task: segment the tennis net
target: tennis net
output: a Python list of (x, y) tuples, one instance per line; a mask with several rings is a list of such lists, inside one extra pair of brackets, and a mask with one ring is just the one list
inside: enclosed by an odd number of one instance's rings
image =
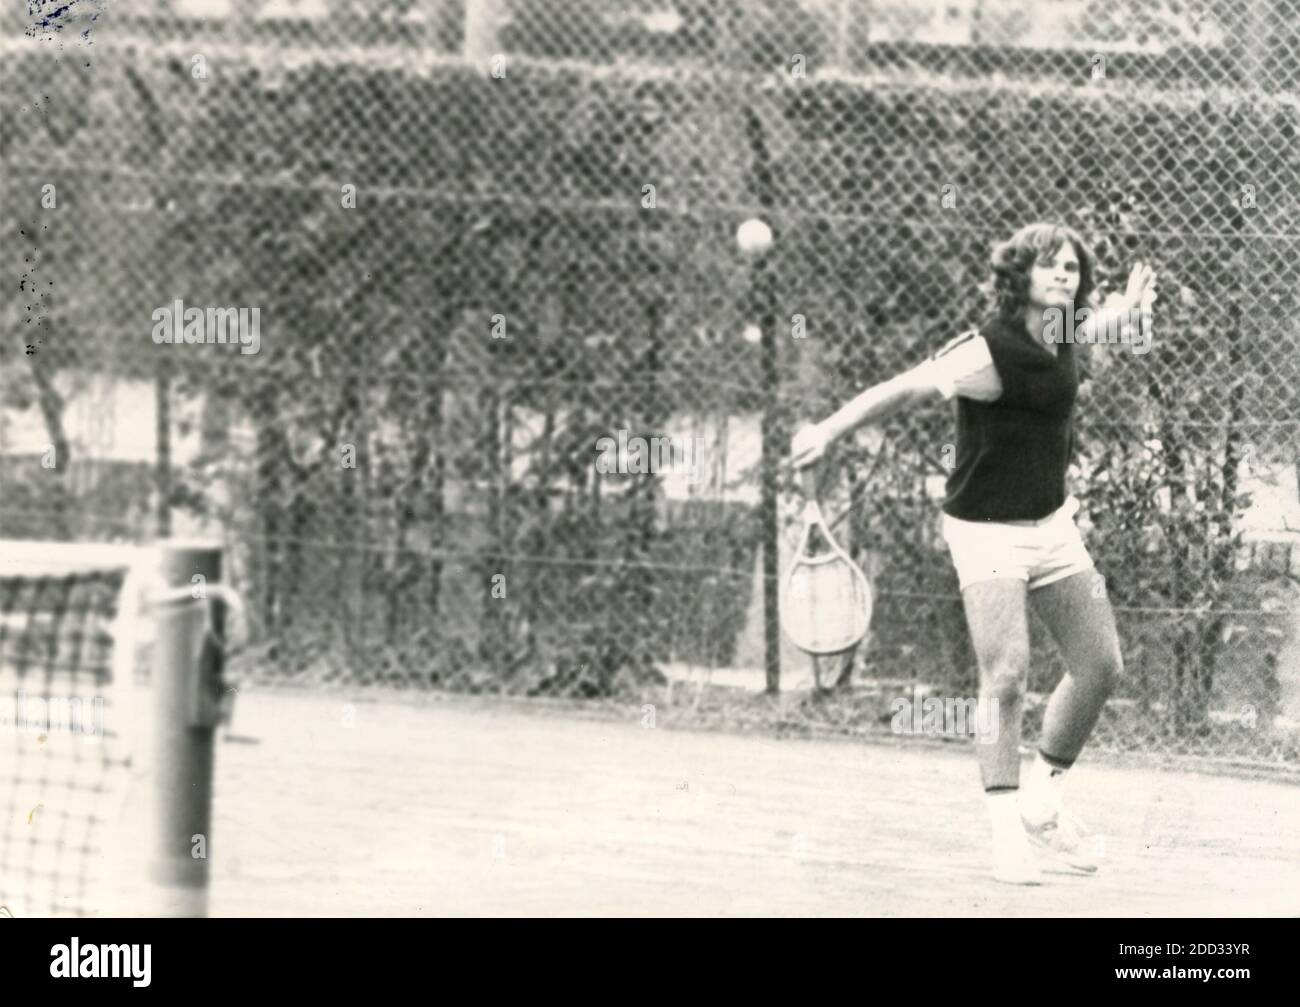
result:
[[(179, 654), (195, 654), (194, 630), (206, 624), (206, 618), (171, 619), (184, 606), (164, 601), (165, 589), (178, 583), (173, 551), (142, 547), (0, 541), (0, 903), (13, 917), (172, 914), (142, 893), (177, 880), (158, 876), (160, 840), (156, 830), (161, 804), (169, 799), (158, 783), (193, 782), (194, 767), (160, 766), (171, 756), (157, 745), (166, 712), (154, 700), (163, 683), (156, 669), (183, 677), (197, 673)], [(167, 622), (174, 622), (190, 640), (167, 647)], [(206, 884), (206, 863), (179, 883), (193, 887)], [(196, 816), (188, 813), (184, 827), (207, 827), (207, 806)], [(204, 801), (210, 791), (210, 731), (206, 786), (201, 787)], [(156, 659), (163, 649), (169, 650), (170, 668)]]

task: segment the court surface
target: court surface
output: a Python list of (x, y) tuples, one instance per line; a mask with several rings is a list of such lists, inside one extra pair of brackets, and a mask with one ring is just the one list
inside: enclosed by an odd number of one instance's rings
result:
[(413, 704), (281, 691), (240, 694), (230, 739), (218, 745), (211, 910), (213, 915), (398, 915), (1152, 916), (1293, 915), (1300, 913), (1300, 785), (1093, 764), (1077, 767), (1068, 796), (1080, 815), (1105, 836), (1107, 860), (1096, 878), (1056, 875), (1036, 890), (1001, 886), (987, 877), (988, 824), (971, 750), (832, 740), (796, 740), (642, 726), (641, 716), (603, 721), (528, 702), (434, 696)]

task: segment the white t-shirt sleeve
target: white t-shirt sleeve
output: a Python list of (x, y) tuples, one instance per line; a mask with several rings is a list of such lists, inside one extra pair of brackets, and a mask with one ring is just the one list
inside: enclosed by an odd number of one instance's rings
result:
[(956, 395), (981, 401), (994, 401), (1002, 395), (1002, 386), (986, 340), (974, 330), (955, 338), (935, 353), (931, 359), (922, 364), (926, 379), (948, 400)]

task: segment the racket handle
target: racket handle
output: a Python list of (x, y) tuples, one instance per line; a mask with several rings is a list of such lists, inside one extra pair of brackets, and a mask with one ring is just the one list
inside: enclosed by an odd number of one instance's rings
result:
[(805, 499), (809, 501), (817, 500), (816, 465), (810, 465), (800, 470), (801, 487)]

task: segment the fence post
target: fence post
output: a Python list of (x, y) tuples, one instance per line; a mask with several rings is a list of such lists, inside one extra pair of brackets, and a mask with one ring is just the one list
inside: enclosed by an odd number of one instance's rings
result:
[(762, 530), (766, 691), (770, 694), (779, 693), (780, 685), (779, 576), (778, 567), (779, 533), (777, 465), (780, 451), (779, 420), (779, 377), (777, 369), (776, 322), (771, 272), (766, 255), (761, 255), (754, 269), (760, 316), (762, 371), (764, 406), (761, 431), (762, 447)]
[(169, 363), (165, 357), (159, 357), (155, 378), (155, 463), (154, 472), (156, 499), (156, 521), (155, 534), (161, 538), (170, 537), (172, 528), (171, 513), (171, 498), (173, 482), (171, 441), (171, 376)]
[[(764, 403), (761, 430), (761, 499), (766, 690), (770, 695), (779, 692), (780, 682), (778, 483), (778, 460), (781, 454), (779, 408), (779, 379), (777, 361), (775, 301), (769, 249), (758, 254), (751, 269), (750, 304), (759, 316), (762, 382)], [(775, 190), (765, 132), (760, 115), (751, 103), (745, 106), (745, 129), (753, 166), (755, 191), (759, 205), (768, 214), (775, 201)]]

